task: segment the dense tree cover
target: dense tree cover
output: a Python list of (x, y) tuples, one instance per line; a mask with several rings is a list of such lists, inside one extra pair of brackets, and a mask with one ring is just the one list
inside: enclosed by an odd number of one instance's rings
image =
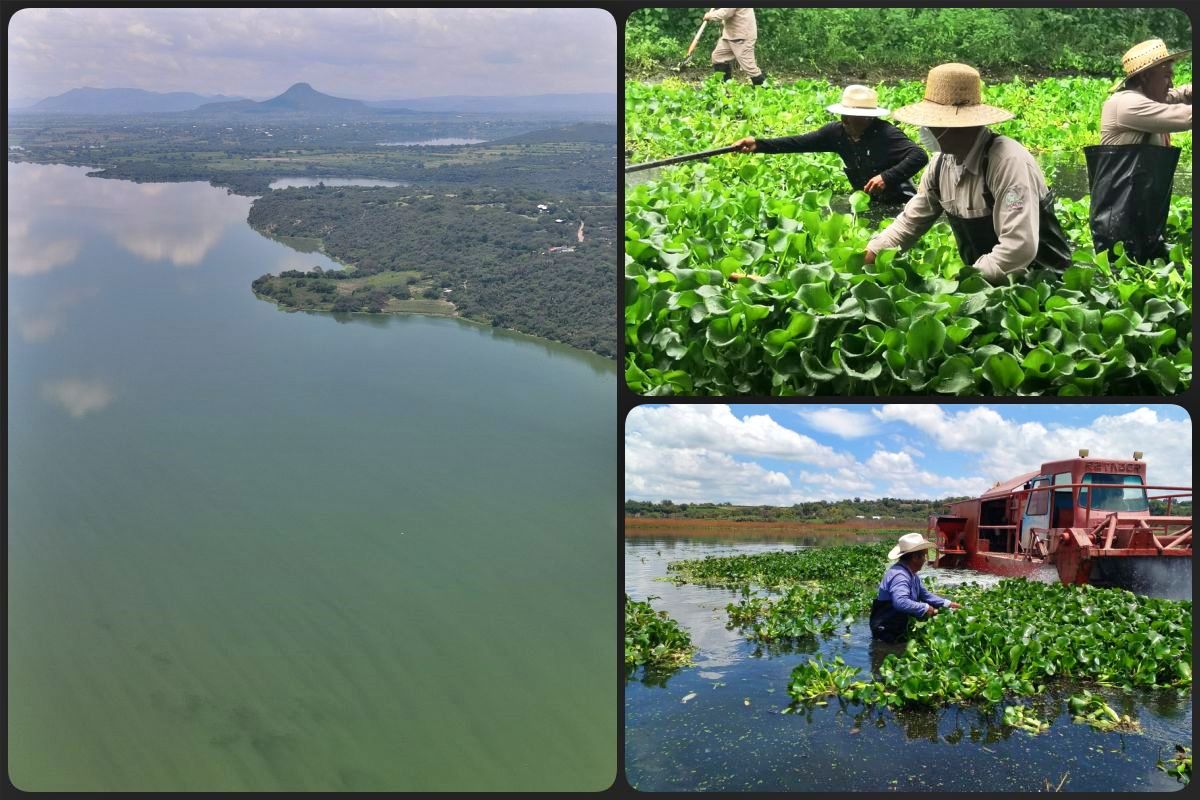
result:
[[(291, 285), (265, 275), (255, 282), (255, 290), (291, 307), (309, 307), (314, 286), (392, 272), (418, 272), (420, 280), (383, 287), (364, 286), (332, 296), (333, 310), (384, 311), (389, 297), (450, 300), (460, 316), (554, 340), (615, 357), (614, 303), (616, 220), (615, 198), (608, 192), (555, 193), (515, 188), (464, 188), (437, 184), (435, 188), (320, 187), (275, 191), (255, 201), (248, 218), (251, 225), (267, 235), (319, 238), (326, 254), (354, 268), (348, 275), (282, 275)], [(581, 221), (584, 226), (584, 242), (576, 240)], [(333, 288), (317, 290), (329, 296)]]
[(876, 516), (886, 520), (900, 520), (924, 523), (931, 514), (944, 513), (947, 503), (961, 498), (950, 498), (939, 500), (918, 500), (894, 498), (864, 499), (857, 498), (835, 501), (814, 501), (795, 504), (791, 506), (740, 506), (727, 503), (675, 503), (667, 499), (657, 503), (625, 499), (624, 510), (626, 517), (647, 518), (701, 519), (736, 521), (800, 521), (833, 523), (856, 519), (859, 515), (870, 519)]
[[(1191, 40), (1190, 22), (1182, 10), (1167, 8), (896, 8), (755, 8), (759, 37), (757, 45), (758, 62), (768, 73), (786, 71), (806, 75), (853, 74), (883, 74), (923, 76), (931, 65), (955, 61), (968, 63), (991, 76), (1061, 72), (1109, 77), (1119, 75), (1122, 54), (1133, 44), (1151, 38), (1162, 38), (1173, 48), (1185, 48)], [(697, 8), (650, 8), (631, 13), (625, 28), (625, 65), (628, 76), (643, 76), (665, 72), (681, 60), (704, 12)], [(718, 35), (709, 28), (693, 61), (698, 69), (707, 70), (706, 54)]]

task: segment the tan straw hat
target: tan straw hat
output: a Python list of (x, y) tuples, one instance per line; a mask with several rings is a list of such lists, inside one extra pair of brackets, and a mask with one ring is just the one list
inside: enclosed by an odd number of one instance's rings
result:
[(878, 107), (877, 96), (875, 90), (863, 85), (853, 84), (846, 87), (843, 92), (840, 103), (827, 106), (826, 110), (833, 114), (840, 115), (882, 117), (889, 113), (889, 109)]
[(1014, 114), (1001, 108), (981, 103), (981, 80), (978, 72), (966, 64), (950, 63), (934, 67), (928, 73), (923, 101), (897, 109), (894, 113), (895, 119), (915, 125), (938, 128), (972, 127), (995, 124), (1013, 118)]
[(928, 541), (919, 533), (915, 532), (911, 532), (901, 536), (897, 545), (891, 549), (887, 556), (888, 560), (896, 560), (902, 555), (917, 551), (936, 548), (935, 544)]
[(1116, 91), (1122, 88), (1128, 79), (1162, 63), (1168, 63), (1188, 55), (1191, 51), (1185, 50), (1174, 53), (1169, 53), (1164, 41), (1160, 39), (1151, 39), (1138, 44), (1128, 50), (1122, 58), (1122, 64), (1125, 74), (1110, 91)]

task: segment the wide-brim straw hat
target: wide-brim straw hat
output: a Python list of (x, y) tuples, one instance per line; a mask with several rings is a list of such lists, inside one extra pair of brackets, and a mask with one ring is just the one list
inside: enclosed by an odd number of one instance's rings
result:
[(982, 103), (981, 98), (982, 83), (978, 72), (966, 64), (950, 63), (934, 67), (928, 73), (923, 101), (896, 109), (892, 114), (897, 120), (919, 126), (939, 128), (954, 128), (984, 126), (999, 123), (1013, 118), (1014, 114), (1004, 109)]
[(927, 541), (920, 533), (912, 532), (901, 536), (897, 545), (891, 549), (887, 556), (888, 560), (895, 560), (905, 554), (923, 550), (932, 549), (936, 547), (934, 543)]
[(832, 114), (871, 117), (882, 117), (890, 113), (888, 108), (879, 108), (876, 92), (872, 89), (864, 85), (853, 84), (846, 87), (843, 92), (840, 103), (827, 106), (826, 110)]
[(1126, 82), (1131, 78), (1145, 71), (1164, 63), (1169, 63), (1189, 55), (1191, 50), (1184, 50), (1173, 53), (1169, 52), (1164, 41), (1160, 39), (1152, 39), (1140, 43), (1129, 49), (1122, 58), (1122, 65), (1125, 75), (1114, 86), (1110, 91), (1114, 92), (1124, 87)]

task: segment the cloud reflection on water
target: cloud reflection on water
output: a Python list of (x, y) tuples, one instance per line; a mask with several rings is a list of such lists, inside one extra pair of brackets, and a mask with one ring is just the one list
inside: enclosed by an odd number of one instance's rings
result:
[(115, 393), (105, 382), (98, 380), (88, 380), (76, 378), (68, 378), (41, 384), (42, 396), (48, 401), (62, 408), (74, 418), (81, 418), (90, 413), (102, 410), (110, 405), (115, 398)]
[[(79, 168), (54, 165), (9, 164), (9, 275), (36, 276), (78, 260), (85, 241), (81, 233), (109, 237), (124, 249), (146, 262), (167, 262), (177, 267), (198, 266), (231, 227), (245, 225), (250, 199), (238, 198), (244, 202), (231, 202), (229, 197), (202, 183), (136, 183), (98, 178), (79, 183)], [(71, 213), (46, 215), (47, 208), (63, 208)], [(80, 231), (80, 218), (88, 230)]]

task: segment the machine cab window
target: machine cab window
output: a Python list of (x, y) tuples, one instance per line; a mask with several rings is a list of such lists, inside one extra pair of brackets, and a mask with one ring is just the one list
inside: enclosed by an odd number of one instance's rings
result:
[(1108, 511), (1145, 512), (1149, 510), (1147, 497), (1141, 477), (1137, 475), (1100, 473), (1088, 473), (1083, 476), (1082, 483), (1094, 485), (1080, 488), (1079, 507), (1086, 508), (1089, 503), (1092, 511)]

